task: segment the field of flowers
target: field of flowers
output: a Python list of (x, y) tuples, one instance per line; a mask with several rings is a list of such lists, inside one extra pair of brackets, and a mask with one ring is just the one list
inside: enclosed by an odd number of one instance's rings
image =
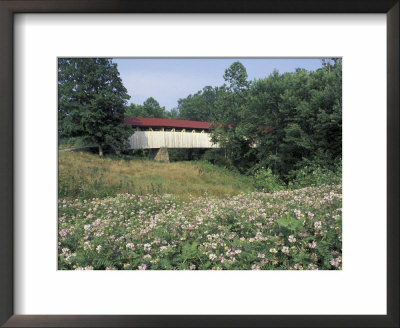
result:
[(212, 269), (245, 270), (336, 270), (342, 268), (342, 201), (341, 184), (331, 186), (311, 187), (295, 190), (286, 190), (269, 193), (256, 192), (217, 199), (206, 195), (186, 202), (179, 201), (171, 195), (162, 196), (121, 194), (111, 198), (84, 200), (59, 200), (59, 216), (58, 221), (59, 231), (59, 270), (208, 270)]

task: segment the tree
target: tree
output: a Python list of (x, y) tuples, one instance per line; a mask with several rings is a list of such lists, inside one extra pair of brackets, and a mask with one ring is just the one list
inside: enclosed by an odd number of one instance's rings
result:
[(124, 116), (137, 117), (160, 118), (164, 118), (168, 116), (165, 110), (165, 107), (161, 107), (157, 100), (152, 97), (150, 97), (146, 99), (142, 105), (130, 104), (127, 108)]
[(177, 108), (173, 108), (168, 112), (166, 112), (168, 118), (173, 119), (179, 119), (179, 110)]
[(58, 96), (59, 132), (61, 137), (83, 137), (86, 142), (96, 144), (99, 149), (99, 155), (103, 156), (103, 148), (108, 145), (118, 150), (124, 147), (130, 132), (130, 128), (124, 124), (124, 114), (126, 102), (130, 97), (122, 83), (116, 64), (111, 59), (101, 58), (67, 58), (58, 60)]
[(150, 97), (144, 101), (143, 106), (143, 110), (147, 117), (163, 118), (166, 117), (165, 111), (165, 107), (161, 107), (158, 101), (152, 97)]
[(238, 62), (234, 62), (229, 68), (225, 70), (223, 77), (226, 83), (220, 90), (218, 99), (216, 101), (216, 107), (218, 114), (220, 126), (212, 133), (212, 139), (220, 144), (226, 150), (226, 156), (233, 166), (237, 168), (239, 171), (244, 172), (254, 165), (255, 155), (255, 151), (253, 147), (254, 140), (248, 130), (258, 128), (249, 124), (246, 117), (247, 113), (247, 100), (249, 89), (251, 84), (247, 79), (248, 75), (246, 69), (242, 63)]
[(329, 65), (325, 64), (319, 69), (313, 72), (298, 69), (293, 73), (280, 74), (276, 71), (267, 78), (255, 81), (250, 89), (244, 120), (254, 126), (258, 122), (269, 127), (270, 131), (266, 133), (259, 133), (257, 153), (258, 161), (261, 166), (271, 168), (274, 174), (278, 175), (287, 182), (295, 177), (297, 171), (306, 166), (320, 167), (334, 169), (336, 163), (341, 160), (342, 140), (342, 114), (341, 59), (332, 59)]
[(178, 100), (179, 118), (187, 120), (204, 121), (219, 122), (221, 118), (219, 116), (219, 112), (216, 107), (216, 103), (221, 93), (223, 88), (217, 87), (206, 86), (200, 91), (199, 91), (193, 95), (190, 95), (185, 98)]
[(247, 80), (248, 76), (246, 69), (244, 65), (238, 61), (232, 64), (229, 68), (225, 70), (223, 77), (226, 82), (228, 82), (228, 90), (235, 93), (239, 93), (247, 89), (249, 89), (248, 88), (250, 84)]

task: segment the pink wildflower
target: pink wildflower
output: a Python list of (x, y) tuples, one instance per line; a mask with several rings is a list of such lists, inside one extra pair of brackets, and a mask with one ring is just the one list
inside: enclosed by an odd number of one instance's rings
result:
[(143, 265), (139, 265), (138, 268), (140, 270), (146, 270), (147, 269), (147, 265), (145, 264), (141, 264)]

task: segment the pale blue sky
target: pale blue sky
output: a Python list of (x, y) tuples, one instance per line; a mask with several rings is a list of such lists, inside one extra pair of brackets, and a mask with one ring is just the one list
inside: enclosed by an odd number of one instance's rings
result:
[(178, 99), (187, 97), (189, 94), (193, 94), (200, 90), (205, 86), (220, 86), (224, 83), (223, 76), (225, 70), (235, 61), (240, 61), (246, 68), (250, 80), (258, 79), (266, 77), (272, 73), (275, 68), (281, 73), (288, 72), (293, 72), (297, 68), (302, 68), (311, 71), (315, 70), (321, 67), (322, 60), (318, 58), (307, 59), (301, 58), (287, 58), (283, 59), (265, 58), (225, 58), (221, 59), (217, 58), (202, 59), (192, 58), (175, 58), (171, 59), (165, 58), (121, 58), (113, 60), (118, 66), (121, 78), (131, 97), (128, 103), (142, 104), (147, 98), (152, 97), (168, 110), (177, 106)]

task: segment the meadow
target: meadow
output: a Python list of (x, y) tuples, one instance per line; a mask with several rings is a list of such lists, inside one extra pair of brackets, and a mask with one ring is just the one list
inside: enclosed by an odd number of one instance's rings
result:
[(234, 195), (243, 192), (249, 192), (254, 190), (252, 178), (200, 161), (166, 163), (153, 161), (145, 159), (131, 159), (127, 160), (109, 157), (101, 158), (96, 155), (85, 152), (60, 152), (58, 160), (59, 174), (59, 181), (58, 190), (59, 198), (89, 198), (115, 196), (121, 193), (128, 193), (138, 195), (145, 195), (150, 194), (155, 195), (172, 194), (180, 200), (187, 200), (191, 197), (201, 197), (206, 193), (217, 198), (221, 198), (228, 194)]
[[(340, 270), (342, 266), (342, 196), (340, 184), (316, 186), (290, 190), (286, 189), (268, 193), (256, 191), (248, 178), (205, 163), (159, 163), (147, 161), (125, 161), (99, 157), (85, 153), (60, 153), (59, 182), (68, 197), (59, 196), (58, 210), (59, 242), (59, 269), (64, 270), (276, 270)], [(108, 195), (91, 197), (96, 194), (104, 195), (108, 187)]]

